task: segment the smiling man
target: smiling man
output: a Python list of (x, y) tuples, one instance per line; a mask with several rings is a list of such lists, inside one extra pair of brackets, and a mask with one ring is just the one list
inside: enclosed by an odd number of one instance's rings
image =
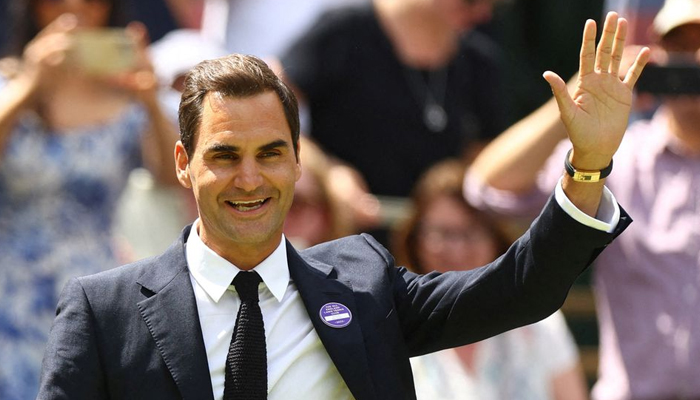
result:
[[(352, 236), (298, 252), (283, 238), (283, 222), (292, 202), (294, 187), (301, 174), (297, 102), (289, 90), (261, 60), (250, 56), (233, 55), (200, 63), (188, 75), (180, 107), (181, 139), (174, 150), (178, 180), (194, 192), (200, 216), (163, 255), (95, 275), (72, 280), (62, 294), (44, 361), (39, 399), (410, 399), (415, 397), (409, 357), (473, 342), (542, 319), (560, 307), (575, 278), (630, 221), (601, 183), (580, 182), (565, 174), (537, 223), (497, 261), (471, 271), (417, 275), (394, 265), (392, 256), (369, 235)], [(591, 20), (586, 26), (577, 103), (567, 95), (564, 82), (552, 72), (545, 76), (562, 102), (562, 114), (568, 118), (575, 154), (570, 161), (581, 170), (591, 170), (608, 163), (625, 128), (632, 88), (645, 62), (646, 51), (622, 81), (617, 76), (616, 53), (595, 52), (595, 26)], [(610, 16), (601, 40), (603, 50), (624, 40), (625, 24)], [(605, 134), (605, 144), (592, 148), (585, 145)]]

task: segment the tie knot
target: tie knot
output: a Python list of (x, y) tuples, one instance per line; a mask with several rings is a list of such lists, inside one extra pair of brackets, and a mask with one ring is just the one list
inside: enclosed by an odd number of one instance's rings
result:
[(258, 273), (253, 271), (240, 271), (233, 280), (233, 284), (237, 291), (241, 301), (258, 301), (258, 288), (259, 284), (262, 280)]

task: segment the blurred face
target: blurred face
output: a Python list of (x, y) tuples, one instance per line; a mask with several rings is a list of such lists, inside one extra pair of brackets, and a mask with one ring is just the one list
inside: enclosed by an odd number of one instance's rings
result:
[[(681, 59), (687, 62), (694, 62), (700, 64), (700, 24), (686, 24), (674, 29), (665, 36), (661, 41), (661, 45), (668, 54), (670, 59)], [(664, 102), (678, 120), (685, 121), (695, 126), (700, 126), (700, 96), (679, 96), (677, 97), (668, 97), (664, 98)]]
[(67, 13), (75, 15), (78, 21), (78, 26), (86, 28), (95, 28), (107, 26), (111, 8), (111, 2), (107, 0), (35, 0), (34, 7), (34, 13), (36, 17), (39, 28), (42, 29), (61, 15)]
[(433, 200), (422, 218), (417, 237), (417, 244), (420, 264), (428, 271), (469, 270), (486, 264), (498, 258), (496, 243), (489, 231), (457, 200), (447, 196), (442, 196)]
[(461, 31), (466, 31), (471, 29), (480, 24), (486, 23), (492, 18), (493, 6), (496, 0), (434, 0), (435, 5), (447, 24), (448, 24), (454, 29)]
[(189, 160), (183, 145), (178, 141), (175, 152), (178, 178), (183, 186), (192, 188), (197, 204), (200, 219), (199, 234), (205, 244), (220, 255), (241, 268), (256, 265), (271, 253), (280, 243), (284, 221), (293, 199), (295, 182), (300, 178), (301, 168), (295, 156), (291, 135), (280, 100), (274, 92), (267, 92), (250, 97), (238, 98), (224, 97), (217, 93), (210, 93), (204, 98), (201, 125), (195, 137), (193, 154)]
[(320, 184), (313, 174), (309, 173), (304, 173), (296, 184), (294, 199), (290, 210), (285, 221), (284, 234), (293, 244), (299, 248), (305, 248), (323, 242), (329, 235), (331, 228), (330, 211), (320, 188)]

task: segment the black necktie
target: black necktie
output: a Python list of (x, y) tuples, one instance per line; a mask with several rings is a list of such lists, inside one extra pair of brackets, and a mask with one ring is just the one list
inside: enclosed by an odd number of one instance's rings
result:
[(267, 398), (267, 359), (264, 327), (261, 310), (258, 303), (258, 286), (261, 281), (260, 276), (255, 272), (240, 271), (234, 279), (233, 283), (240, 298), (241, 302), (226, 362), (225, 377), (224, 400), (255, 400)]

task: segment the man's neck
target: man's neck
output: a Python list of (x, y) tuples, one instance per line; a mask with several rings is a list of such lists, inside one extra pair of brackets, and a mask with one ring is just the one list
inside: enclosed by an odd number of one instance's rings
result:
[(217, 254), (241, 270), (251, 270), (265, 260), (275, 251), (282, 241), (282, 234), (281, 232), (273, 238), (262, 243), (242, 243), (233, 241), (229, 241), (223, 245), (213, 240), (203, 233), (199, 226), (197, 226), (197, 231), (201, 241), (209, 248)]
[(686, 119), (676, 117), (672, 112), (669, 117), (669, 128), (670, 132), (677, 140), (681, 147), (683, 152), (693, 156), (700, 156), (700, 124), (695, 120), (690, 121)]

